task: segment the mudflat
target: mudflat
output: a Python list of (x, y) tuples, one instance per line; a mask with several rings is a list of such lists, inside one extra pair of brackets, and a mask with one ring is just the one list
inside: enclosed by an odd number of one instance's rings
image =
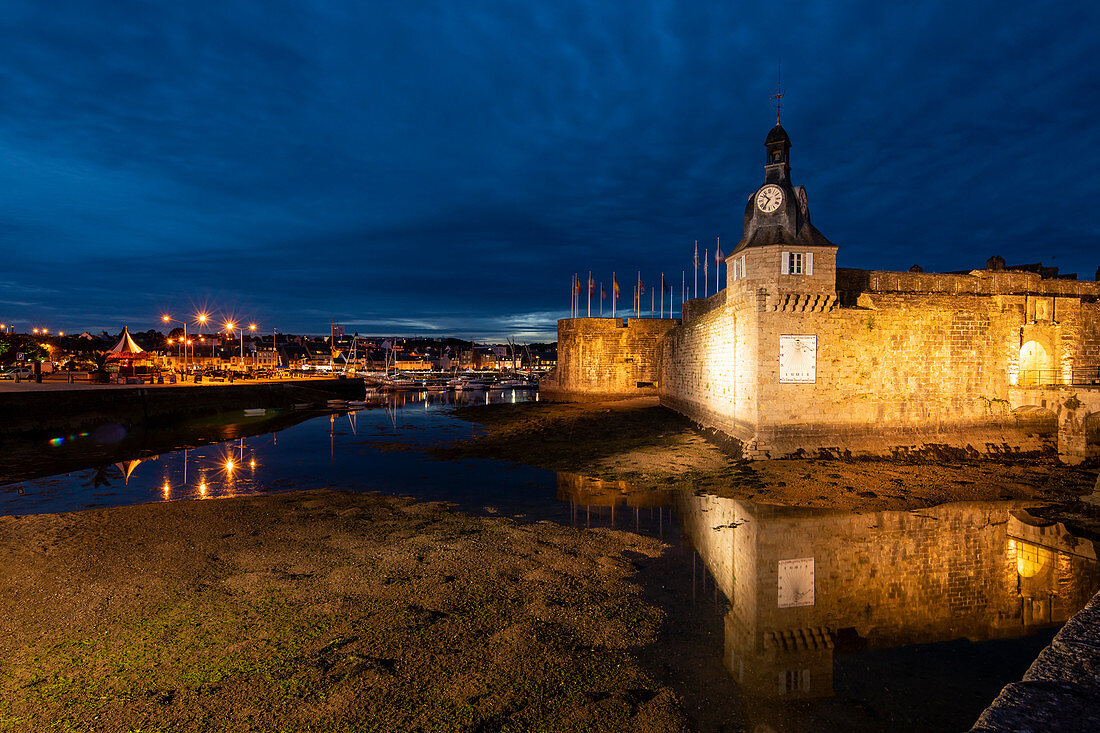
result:
[(637, 490), (680, 489), (764, 503), (860, 511), (907, 510), (956, 501), (984, 501), (1004, 499), (1034, 499), (1038, 503), (1075, 502), (1080, 495), (1091, 493), (1097, 480), (1097, 468), (1062, 465), (1054, 458), (950, 460), (931, 458), (738, 460), (674, 412), (659, 406), (655, 397), (600, 403), (526, 403), (459, 408), (456, 414), (485, 428), (476, 438), (433, 450), (439, 458), (498, 458), (550, 469), (628, 483)]
[(662, 619), (660, 610), (642, 599), (634, 579), (637, 562), (664, 552), (660, 541), (620, 531), (582, 531), (548, 523), (518, 524), (506, 518), (465, 516), (438, 504), (364, 494), (319, 491), (245, 498), (162, 503), (61, 514), (0, 518), (0, 731), (67, 730), (140, 731), (531, 730), (679, 731), (689, 729), (675, 694), (646, 675), (638, 661), (640, 649), (653, 640)]

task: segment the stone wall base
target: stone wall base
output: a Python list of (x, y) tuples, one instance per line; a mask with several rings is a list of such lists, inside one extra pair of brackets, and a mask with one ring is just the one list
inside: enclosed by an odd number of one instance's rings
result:
[(922, 426), (846, 423), (814, 423), (756, 427), (709, 411), (696, 404), (677, 399), (667, 394), (661, 394), (661, 404), (683, 415), (699, 427), (720, 435), (713, 436), (729, 453), (752, 459), (882, 457), (947, 460), (990, 458), (1052, 456), (1057, 454), (1057, 424), (1052, 415), (1021, 419), (1013, 415), (993, 416), (983, 420), (969, 420), (929, 426)]

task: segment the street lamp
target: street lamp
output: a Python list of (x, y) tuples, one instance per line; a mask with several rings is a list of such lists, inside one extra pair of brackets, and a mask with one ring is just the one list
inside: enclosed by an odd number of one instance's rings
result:
[[(179, 343), (182, 344), (182, 339), (178, 340), (174, 340), (170, 338), (166, 340), (169, 347), (175, 343)], [(178, 359), (180, 358), (179, 353), (180, 355), (180, 349), (178, 346), (177, 351)]]
[(225, 328), (231, 335), (234, 330), (240, 330), (241, 348), (240, 354), (241, 356), (241, 363), (242, 371), (244, 366), (243, 357), (244, 354), (243, 349), (244, 342), (243, 341), (243, 328), (238, 328), (234, 322), (230, 321), (225, 324)]
[[(173, 322), (182, 323), (184, 330), (184, 337), (183, 341), (187, 341), (187, 322), (172, 318), (166, 314), (162, 316), (162, 321), (166, 323)], [(187, 358), (186, 351), (185, 349), (183, 354), (184, 366), (184, 371), (186, 374)]]
[[(250, 323), (249, 328), (250, 332), (254, 335), (257, 329), (257, 325), (254, 323)], [(242, 364), (243, 362), (243, 332), (242, 334)], [(254, 368), (256, 365), (256, 357), (254, 354)]]

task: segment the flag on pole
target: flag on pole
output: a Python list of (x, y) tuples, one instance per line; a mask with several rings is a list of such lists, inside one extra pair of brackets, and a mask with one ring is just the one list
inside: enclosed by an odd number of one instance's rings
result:
[(661, 294), (662, 298), (660, 308), (660, 317), (663, 318), (664, 316), (664, 291), (666, 287), (666, 283), (664, 274), (662, 271), (661, 276)]
[(592, 295), (594, 291), (594, 283), (590, 270), (589, 272), (588, 278), (587, 299), (587, 317), (591, 318), (591, 303)]
[(572, 317), (576, 318), (579, 317), (579, 297), (581, 290), (581, 284), (579, 279), (579, 275), (575, 273), (573, 277), (572, 312), (573, 310)]
[(616, 309), (617, 301), (619, 297), (619, 288), (614, 271), (613, 273), (612, 303), (613, 317), (616, 317)]

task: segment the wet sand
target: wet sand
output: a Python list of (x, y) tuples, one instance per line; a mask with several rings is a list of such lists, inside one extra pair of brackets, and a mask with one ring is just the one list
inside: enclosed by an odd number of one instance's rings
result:
[(1071, 502), (1092, 491), (1097, 478), (1097, 468), (1064, 466), (1053, 459), (935, 461), (919, 459), (872, 459), (838, 460), (814, 459), (747, 461), (734, 458), (679, 416), (659, 406), (655, 397), (604, 403), (539, 403), (459, 408), (457, 415), (486, 427), (477, 438), (432, 451), (439, 458), (497, 458), (609, 480), (627, 481), (637, 488), (675, 488), (764, 503), (861, 511), (901, 510), (921, 508), (949, 502), (1032, 498), (1037, 504)]
[(641, 598), (636, 566), (659, 556), (666, 548), (657, 540), (617, 531), (582, 531), (546, 523), (520, 525), (508, 519), (467, 517), (434, 503), (323, 491), (253, 498), (163, 503), (63, 514), (0, 518), (0, 722), (0, 730), (525, 730), (688, 731), (676, 694), (647, 674), (638, 659), (642, 648), (653, 643), (663, 620), (660, 609)]

